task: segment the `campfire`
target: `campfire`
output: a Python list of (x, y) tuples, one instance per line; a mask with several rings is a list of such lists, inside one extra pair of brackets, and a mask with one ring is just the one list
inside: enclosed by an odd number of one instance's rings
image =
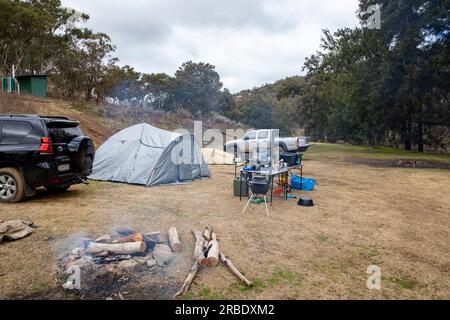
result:
[[(142, 233), (129, 229), (119, 229), (112, 235), (104, 235), (96, 239), (83, 239), (83, 245), (74, 249), (59, 261), (61, 269), (65, 275), (64, 289), (74, 291), (96, 291), (96, 297), (101, 296), (110, 299), (124, 299), (124, 295), (121, 291), (123, 282), (144, 272), (153, 272), (171, 264), (176, 253), (182, 251), (182, 246), (176, 228), (172, 227), (167, 232), (167, 240), (162, 239), (160, 232)], [(175, 298), (180, 297), (187, 293), (197, 273), (204, 267), (217, 267), (220, 261), (242, 282), (248, 286), (252, 286), (252, 282), (247, 279), (237, 268), (230, 259), (226, 257), (220, 249), (218, 235), (213, 230), (211, 225), (207, 225), (203, 233), (199, 231), (191, 230), (195, 241), (192, 258), (194, 264), (188, 273), (187, 277), (182, 286), (172, 297)]]
[[(92, 283), (104, 279), (105, 284), (120, 283), (121, 281), (139, 273), (147, 271), (152, 272), (157, 266), (164, 267), (172, 262), (175, 252), (180, 252), (182, 248), (176, 228), (172, 227), (168, 231), (168, 240), (166, 241), (161, 237), (160, 232), (143, 233), (130, 229), (117, 229), (114, 234), (104, 235), (96, 239), (82, 239), (83, 245), (74, 249), (68, 254), (59, 260), (60, 268), (67, 278), (62, 287), (67, 290), (79, 291), (92, 289)], [(112, 293), (106, 298), (114, 298), (123, 299), (122, 293), (116, 288), (111, 288)]]

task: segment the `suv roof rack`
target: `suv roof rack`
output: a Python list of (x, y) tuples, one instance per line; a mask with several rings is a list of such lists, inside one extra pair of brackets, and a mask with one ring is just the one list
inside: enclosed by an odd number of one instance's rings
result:
[(15, 117), (32, 118), (38, 118), (38, 116), (37, 115), (29, 114), (3, 114), (1, 115), (0, 116), (1, 117), (8, 117), (12, 118)]
[(61, 116), (39, 116), (40, 118), (51, 119), (69, 120), (69, 118)]

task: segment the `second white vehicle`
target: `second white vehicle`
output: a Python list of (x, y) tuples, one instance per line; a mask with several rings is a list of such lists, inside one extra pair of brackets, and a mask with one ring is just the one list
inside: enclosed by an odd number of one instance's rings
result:
[[(263, 145), (267, 145), (268, 140), (270, 134), (269, 129), (261, 129), (248, 132), (243, 138), (236, 140), (229, 141), (224, 145), (224, 150), (231, 153), (235, 152), (240, 154), (245, 153), (253, 153), (259, 146)], [(275, 139), (276, 146), (280, 152), (304, 152), (308, 149), (309, 145), (305, 137), (281, 137)]]

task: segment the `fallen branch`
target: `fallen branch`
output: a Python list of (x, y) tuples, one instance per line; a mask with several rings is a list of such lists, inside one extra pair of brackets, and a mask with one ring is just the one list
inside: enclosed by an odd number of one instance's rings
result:
[(233, 273), (243, 282), (248, 286), (251, 287), (253, 284), (238, 270), (232, 262), (232, 261), (227, 258), (223, 253), (220, 253), (220, 258), (222, 262), (222, 263), (226, 264)]
[(183, 295), (187, 293), (193, 280), (195, 277), (198, 271), (200, 266), (198, 262), (196, 261), (192, 267), (183, 285), (179, 291), (172, 297), (175, 298), (176, 298)]

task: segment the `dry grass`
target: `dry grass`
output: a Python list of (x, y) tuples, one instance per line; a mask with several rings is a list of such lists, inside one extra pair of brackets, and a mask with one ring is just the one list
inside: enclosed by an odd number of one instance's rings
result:
[[(165, 230), (172, 225), (178, 228), (184, 249), (162, 283), (159, 278), (157, 285), (168, 290), (167, 297), (182, 283), (190, 266), (193, 243), (190, 229), (200, 229), (207, 223), (212, 223), (219, 235), (222, 249), (256, 285), (251, 289), (244, 287), (223, 267), (201, 270), (186, 299), (419, 299), (450, 299), (450, 224), (448, 187), (450, 183), (450, 171), (433, 169), (376, 168), (344, 161), (354, 155), (347, 150), (330, 147), (330, 155), (320, 146), (307, 152), (305, 174), (318, 180), (318, 189), (310, 193), (317, 205), (312, 208), (297, 207), (295, 200), (275, 200), (272, 218), (267, 218), (261, 205), (241, 216), (240, 212), (244, 203), (231, 196), (233, 175), (233, 168), (224, 166), (212, 167), (213, 178), (187, 185), (147, 188), (118, 184), (94, 182), (88, 186), (77, 186), (61, 197), (42, 192), (37, 197), (22, 204), (0, 206), (0, 220), (20, 218), (32, 220), (41, 226), (34, 234), (24, 240), (0, 244), (0, 268), (1, 298), (26, 297), (33, 293), (42, 298), (51, 298), (52, 288), (56, 287), (56, 256), (69, 244), (68, 240), (81, 233), (91, 236), (101, 235), (118, 226), (130, 226), (144, 231)], [(127, 298), (153, 298), (154, 279), (147, 277), (138, 282), (129, 284)], [(382, 269), (382, 290), (371, 291), (366, 288), (367, 267), (374, 264)]]

